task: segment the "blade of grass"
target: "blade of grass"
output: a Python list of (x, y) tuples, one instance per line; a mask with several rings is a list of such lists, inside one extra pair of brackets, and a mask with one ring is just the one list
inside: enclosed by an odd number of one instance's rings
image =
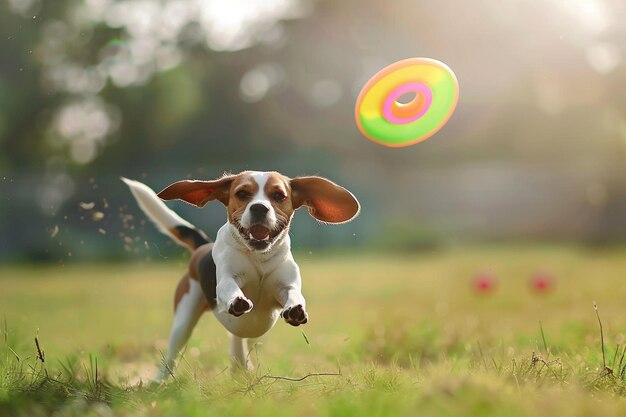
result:
[(601, 344), (603, 363), (603, 368), (607, 370), (606, 363), (605, 349), (604, 342), (603, 328), (602, 323), (599, 314), (598, 308), (596, 303), (594, 300), (593, 304), (594, 310), (595, 310), (599, 325), (600, 328)]

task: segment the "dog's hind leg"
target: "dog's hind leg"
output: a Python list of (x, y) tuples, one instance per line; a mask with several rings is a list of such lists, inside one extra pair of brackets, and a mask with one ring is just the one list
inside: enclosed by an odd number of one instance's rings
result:
[(248, 344), (248, 340), (244, 338), (241, 338), (230, 333), (229, 332), (230, 342), (230, 348), (232, 369), (233, 371), (241, 369), (251, 370), (255, 369), (249, 357)]
[(199, 282), (188, 275), (185, 275), (178, 284), (175, 295), (175, 312), (174, 319), (169, 338), (168, 349), (156, 381), (159, 382), (167, 378), (172, 372), (175, 360), (181, 349), (187, 342), (191, 334), (193, 329), (202, 313), (208, 309), (208, 304)]

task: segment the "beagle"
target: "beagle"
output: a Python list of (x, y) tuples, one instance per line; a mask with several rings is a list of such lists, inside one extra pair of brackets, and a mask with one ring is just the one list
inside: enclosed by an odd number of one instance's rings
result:
[[(272, 328), (280, 316), (292, 327), (307, 323), (306, 302), (301, 291), (301, 275), (290, 249), (289, 227), (294, 211), (305, 205), (310, 215), (322, 223), (345, 223), (356, 217), (360, 210), (360, 204), (350, 191), (324, 178), (312, 176), (291, 179), (277, 172), (246, 171), (235, 175), (227, 175), (212, 181), (184, 180), (172, 184), (157, 194), (144, 184), (124, 178), (140, 207), (159, 229), (177, 242), (193, 251), (188, 269), (176, 288), (174, 300), (175, 313), (165, 360), (157, 379), (162, 381), (170, 373), (180, 349), (184, 346), (200, 316), (209, 309), (230, 334), (231, 359), (234, 366), (253, 369), (248, 357), (247, 339), (260, 337)], [(213, 199), (219, 201), (227, 208), (227, 221), (218, 231), (214, 243), (204, 233), (177, 215), (160, 200), (179, 199), (200, 208)]]

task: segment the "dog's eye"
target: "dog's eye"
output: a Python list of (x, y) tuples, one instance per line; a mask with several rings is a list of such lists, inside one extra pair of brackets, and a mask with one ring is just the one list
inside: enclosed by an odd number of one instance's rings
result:
[(250, 193), (244, 190), (240, 190), (236, 192), (236, 196), (240, 199), (244, 200), (250, 197), (251, 196)]
[(286, 195), (281, 192), (275, 192), (272, 196), (272, 197), (275, 201), (280, 202), (284, 201), (286, 199)]

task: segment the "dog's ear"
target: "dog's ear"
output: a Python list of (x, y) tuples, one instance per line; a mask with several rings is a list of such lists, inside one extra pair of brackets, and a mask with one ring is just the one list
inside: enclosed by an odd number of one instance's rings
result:
[(164, 200), (168, 200), (179, 199), (198, 207), (202, 207), (208, 202), (214, 200), (218, 200), (226, 206), (228, 205), (230, 186), (236, 175), (229, 175), (213, 181), (191, 180), (185, 180), (176, 182), (170, 185), (158, 193), (159, 197)]
[(360, 208), (359, 203), (352, 193), (346, 189), (324, 178), (313, 176), (293, 178), (290, 182), (292, 197), (292, 204), (295, 210), (303, 205), (307, 206), (310, 215), (320, 221), (328, 223), (343, 223), (351, 220), (358, 215)]

